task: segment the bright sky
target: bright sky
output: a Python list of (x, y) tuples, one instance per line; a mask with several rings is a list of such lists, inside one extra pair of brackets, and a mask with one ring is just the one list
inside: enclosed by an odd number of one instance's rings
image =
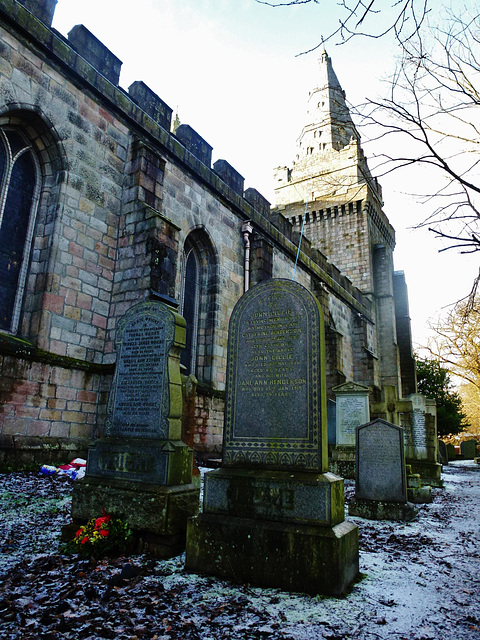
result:
[[(254, 187), (273, 203), (272, 169), (277, 166), (290, 166), (294, 156), (295, 142), (302, 128), (308, 91), (313, 88), (319, 53), (296, 55), (315, 46), (338, 25), (338, 0), (329, 0), (292, 7), (274, 8), (249, 0), (84, 0), (58, 0), (53, 26), (66, 36), (75, 24), (83, 24), (124, 62), (119, 84), (126, 89), (136, 80), (142, 80), (179, 114), (181, 122), (190, 125), (213, 147), (213, 161), (224, 158), (244, 176), (246, 188)], [(424, 344), (428, 334), (427, 319), (436, 316), (443, 308), (468, 294), (478, 267), (478, 258), (461, 256), (452, 251), (438, 254), (440, 246), (427, 230), (411, 230), (412, 226), (425, 218), (428, 212), (417, 200), (406, 195), (417, 192), (414, 172), (404, 176), (398, 173), (382, 178), (385, 212), (396, 230), (395, 270), (404, 270), (408, 287), (414, 344)], [(336, 73), (350, 103), (358, 104), (387, 90), (380, 80), (393, 70), (395, 48), (387, 40), (357, 38), (342, 46), (326, 45)], [(452, 0), (463, 7), (463, 0)]]

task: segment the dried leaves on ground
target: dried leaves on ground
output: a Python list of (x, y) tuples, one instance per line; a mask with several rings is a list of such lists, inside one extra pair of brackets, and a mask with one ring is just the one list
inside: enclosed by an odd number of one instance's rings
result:
[[(95, 639), (142, 640), (248, 640), (252, 639), (289, 640), (375, 640), (459, 640), (480, 638), (480, 601), (478, 587), (480, 560), (480, 469), (471, 464), (446, 467), (445, 472), (445, 489), (434, 489), (434, 503), (420, 507), (413, 523), (376, 522), (353, 518), (360, 529), (360, 567), (362, 578), (343, 599), (287, 593), (277, 589), (263, 589), (184, 572), (182, 555), (164, 562), (145, 555), (97, 561), (59, 554), (59, 534), (62, 525), (68, 523), (72, 482), (65, 478), (38, 476), (29, 472), (1, 475), (0, 568), (0, 637), (23, 640), (91, 640)], [(352, 483), (347, 481), (347, 496), (352, 495)]]

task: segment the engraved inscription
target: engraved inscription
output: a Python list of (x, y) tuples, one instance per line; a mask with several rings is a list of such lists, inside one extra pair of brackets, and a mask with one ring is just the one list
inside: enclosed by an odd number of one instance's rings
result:
[(165, 390), (167, 355), (165, 340), (165, 329), (160, 319), (148, 316), (142, 316), (130, 322), (124, 329), (116, 375), (116, 386), (114, 394), (113, 423), (109, 430), (110, 434), (143, 437), (158, 434), (161, 418), (163, 397)]
[(295, 342), (301, 334), (299, 314), (293, 312), (292, 309), (280, 310), (273, 310), (255, 313), (246, 321), (246, 330), (242, 332), (242, 337), (251, 353), (249, 359), (245, 361), (244, 370), (245, 379), (239, 381), (238, 389), (250, 398), (271, 396), (282, 397), (288, 396), (292, 391), (299, 391), (306, 383), (306, 379), (300, 367), (301, 363), (295, 351)]
[(110, 451), (102, 451), (99, 456), (98, 467), (100, 471), (118, 474), (126, 473), (145, 474), (151, 473), (154, 467), (154, 460), (153, 455), (137, 453), (133, 454), (128, 452)]
[(355, 437), (356, 427), (367, 422), (369, 418), (368, 403), (368, 398), (365, 394), (359, 395), (347, 395), (337, 394), (337, 410), (336, 414), (337, 418), (336, 433), (337, 444), (355, 445)]
[(401, 428), (383, 421), (378, 420), (358, 429), (356, 486), (356, 497), (360, 499), (388, 501), (406, 502), (406, 492), (404, 464), (403, 432)]
[(413, 443), (415, 447), (427, 448), (427, 437), (425, 419), (425, 415), (422, 411), (414, 410), (413, 413)]
[(229, 330), (224, 440), (224, 466), (244, 466), (318, 469), (324, 462), (322, 443), (324, 383), (323, 349), (323, 326), (317, 301), (303, 286), (291, 281), (274, 279), (255, 286), (240, 299), (232, 314)]
[(305, 414), (307, 403), (307, 372), (305, 364), (305, 346), (300, 339), (305, 330), (305, 323), (298, 309), (273, 296), (258, 310), (244, 316), (240, 333), (241, 350), (238, 355), (241, 374), (238, 378), (236, 403), (239, 410), (245, 415), (256, 415), (257, 420), (241, 420), (236, 426), (235, 435), (258, 438), (276, 434), (286, 438), (305, 438), (307, 434), (307, 420)]

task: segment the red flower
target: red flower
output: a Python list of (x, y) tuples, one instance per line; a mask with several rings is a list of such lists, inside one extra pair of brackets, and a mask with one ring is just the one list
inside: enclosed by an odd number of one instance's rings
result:
[(101, 517), (96, 519), (95, 523), (94, 530), (98, 530), (102, 529), (104, 524), (105, 524), (110, 520), (111, 516), (107, 515), (108, 516)]
[(89, 536), (85, 536), (81, 541), (81, 543), (82, 545), (89, 541)]
[(99, 531), (99, 534), (104, 537), (107, 537), (109, 535), (109, 531), (104, 529), (103, 529)]
[(83, 530), (81, 527), (76, 533), (75, 537), (78, 538), (83, 534)]

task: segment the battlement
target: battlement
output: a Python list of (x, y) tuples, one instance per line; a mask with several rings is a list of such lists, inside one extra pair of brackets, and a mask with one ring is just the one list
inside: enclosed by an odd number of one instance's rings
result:
[(58, 0), (17, 0), (20, 3), (47, 26), (51, 26), (56, 6)]
[[(166, 155), (179, 163), (224, 200), (244, 220), (250, 220), (259, 234), (280, 244), (289, 255), (295, 257), (300, 236), (293, 228), (291, 222), (278, 211), (270, 211), (270, 204), (256, 189), (250, 188), (244, 191), (244, 178), (227, 160), (218, 159), (211, 168), (212, 148), (189, 124), (181, 124), (175, 132), (171, 131), (172, 109), (149, 87), (141, 79), (131, 84), (127, 92), (119, 86), (122, 61), (83, 25), (75, 25), (68, 34), (68, 39), (50, 28), (57, 0), (0, 0), (0, 20), (11, 29), (17, 30), (19, 39), (27, 37), (29, 43), (34, 42), (46, 60), (54, 60), (66, 73), (91, 91), (120, 118), (131, 124)], [(371, 311), (371, 304), (368, 299), (352, 289), (341, 275), (327, 265), (324, 259), (317, 261), (319, 255), (312, 251), (309, 240), (303, 236), (299, 261), (302, 268), (319, 278), (360, 312), (369, 315)]]

